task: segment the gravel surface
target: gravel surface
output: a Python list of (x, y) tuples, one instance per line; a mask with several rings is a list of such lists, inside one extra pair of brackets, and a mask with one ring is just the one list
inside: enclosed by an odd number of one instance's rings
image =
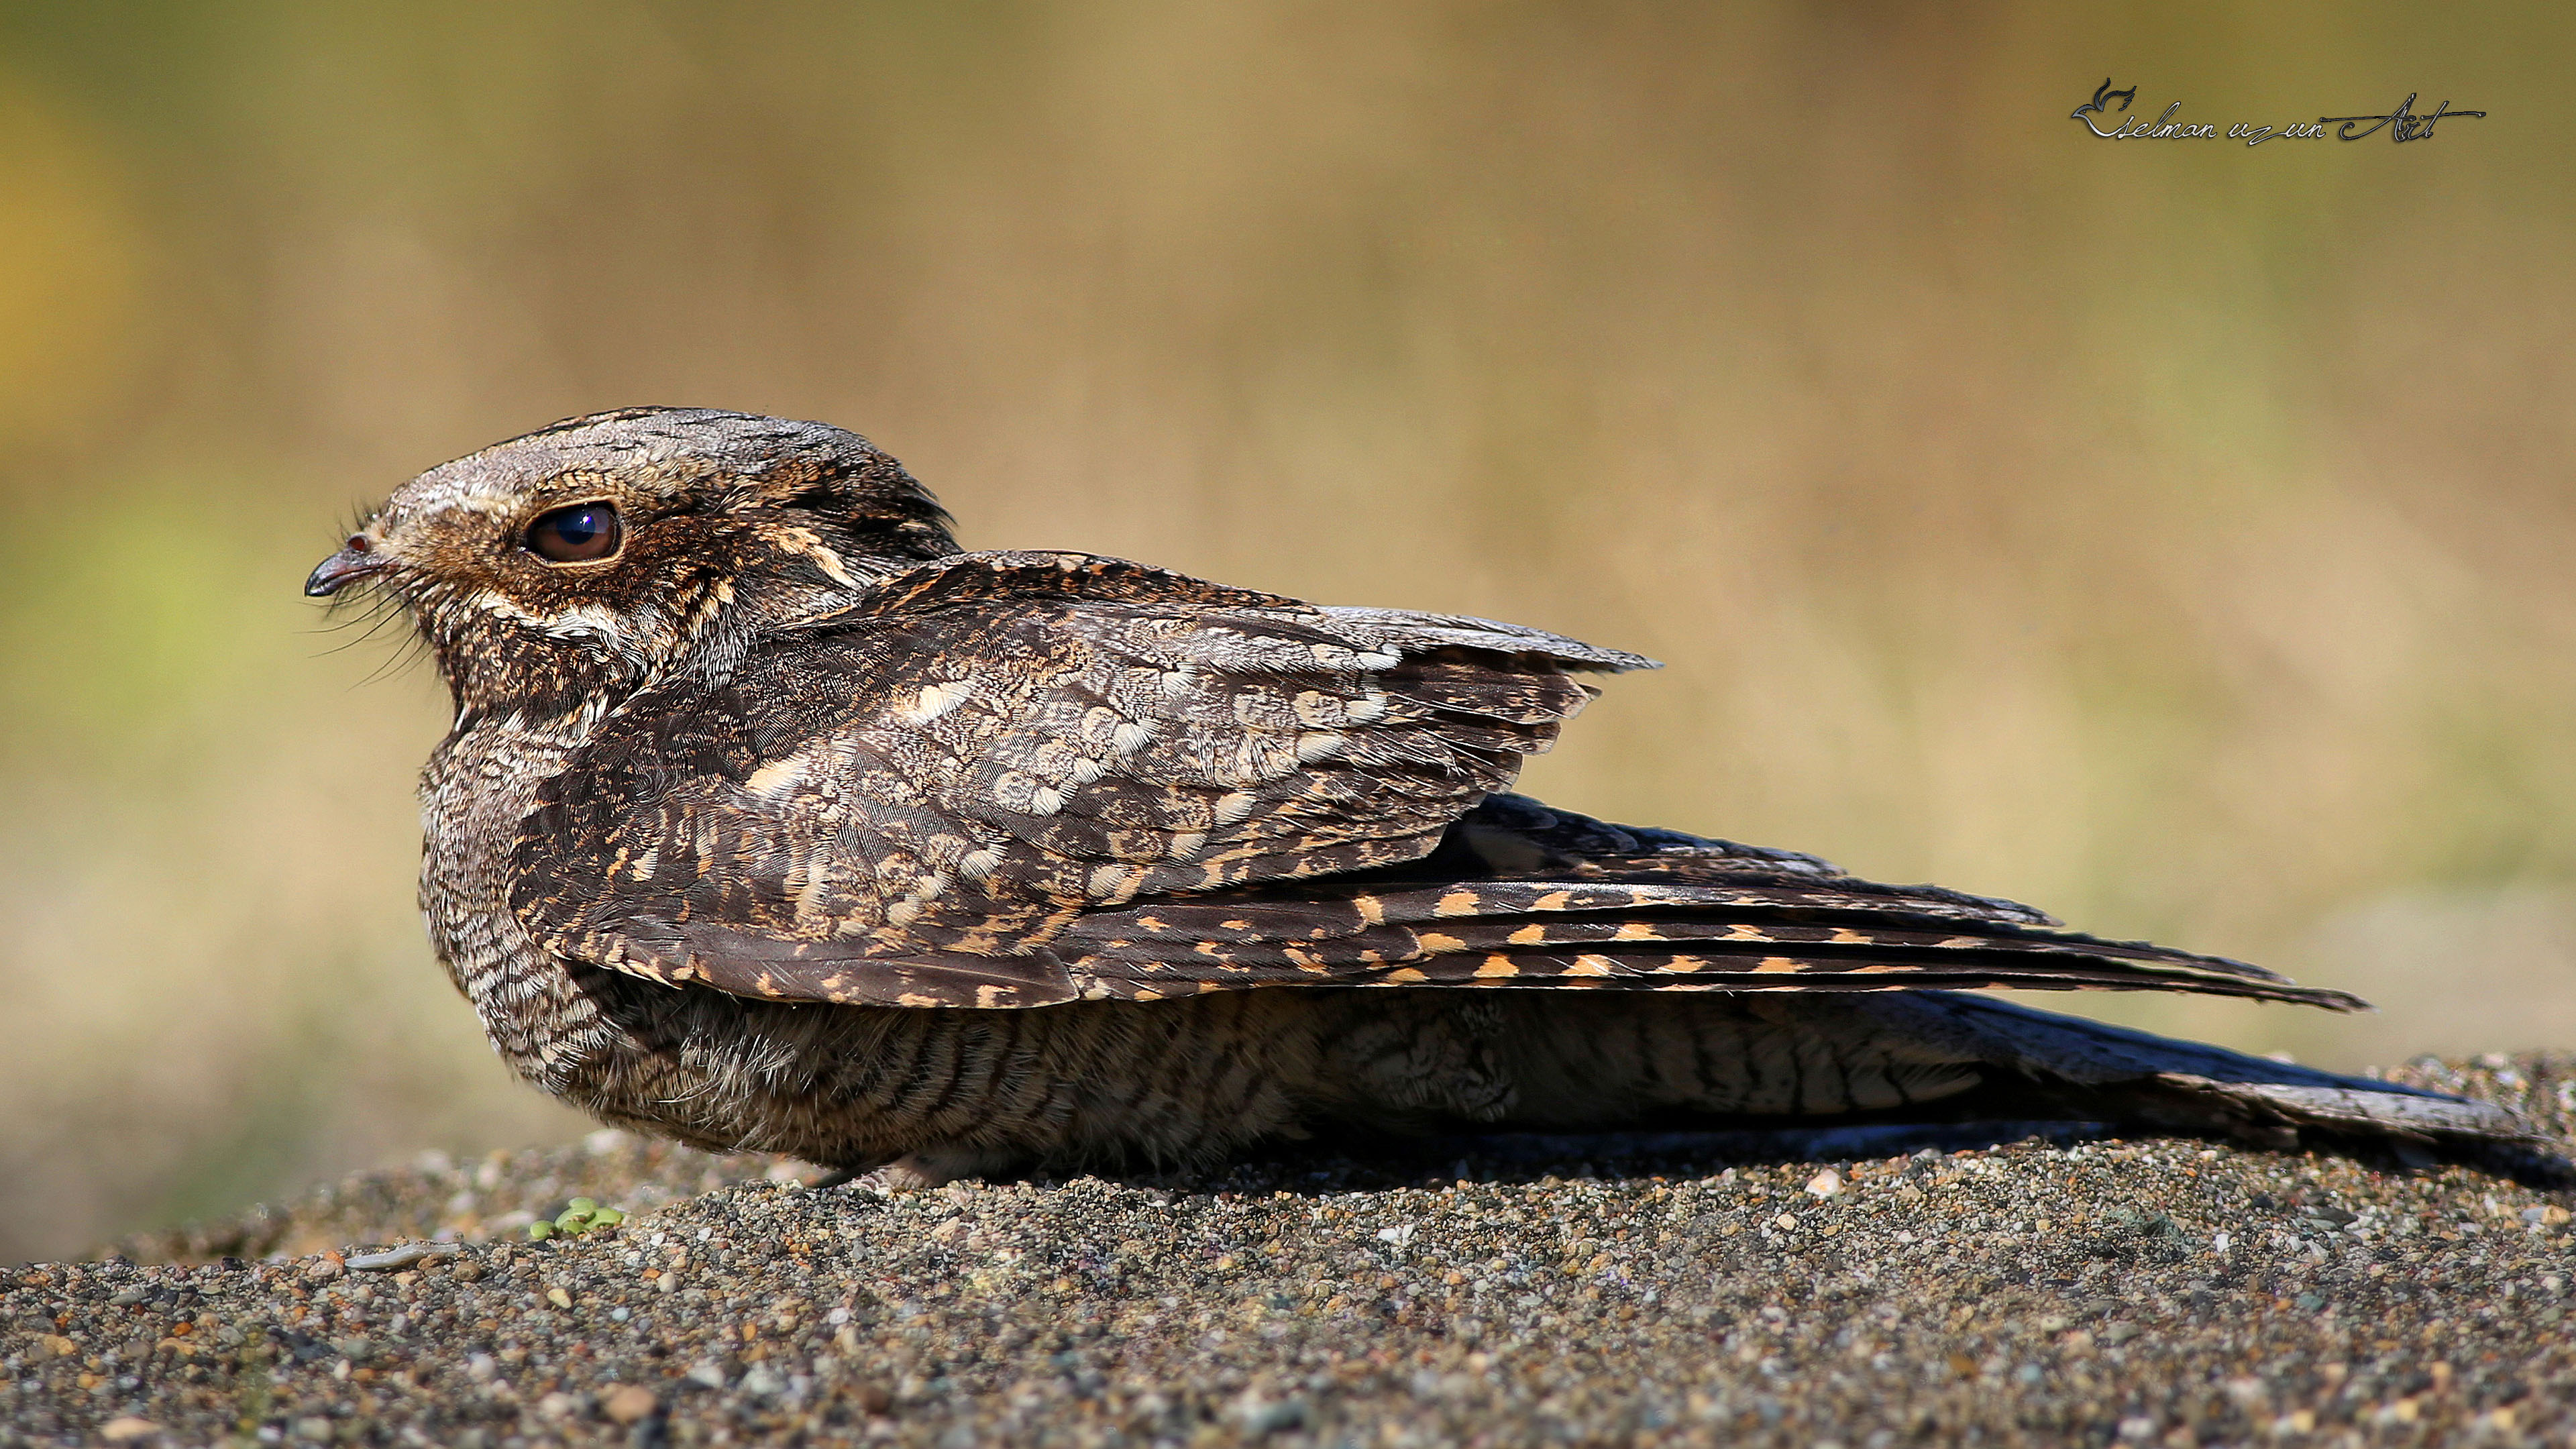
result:
[[(903, 1196), (807, 1185), (784, 1164), (708, 1157), (602, 1132), (580, 1148), (363, 1176), (239, 1220), (121, 1244), (122, 1258), (0, 1269), (0, 1444), (709, 1444), (769, 1442), (1374, 1445), (1610, 1443), (2565, 1444), (2576, 1438), (2573, 1194), (2548, 1172), (2241, 1150), (2188, 1139), (2112, 1140), (2065, 1130), (1979, 1148), (1973, 1129), (1450, 1142), (1397, 1159), (1272, 1159), (1190, 1179), (974, 1184)], [(2565, 1137), (2576, 1110), (2576, 1055), (2394, 1073), (2521, 1107)], [(532, 1244), (525, 1224), (584, 1195), (632, 1214), (618, 1227)]]

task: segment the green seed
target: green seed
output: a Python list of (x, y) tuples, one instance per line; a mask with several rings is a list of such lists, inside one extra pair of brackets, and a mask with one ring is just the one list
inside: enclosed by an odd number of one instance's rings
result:
[(555, 1234), (555, 1225), (541, 1219), (531, 1223), (528, 1228), (528, 1234), (531, 1240), (536, 1241), (546, 1240)]

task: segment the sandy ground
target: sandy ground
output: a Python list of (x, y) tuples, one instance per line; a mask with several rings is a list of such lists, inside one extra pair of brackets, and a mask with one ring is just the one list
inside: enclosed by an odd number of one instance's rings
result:
[[(603, 1132), (580, 1148), (362, 1176), (239, 1220), (122, 1244), (123, 1258), (0, 1269), (0, 1443), (521, 1445), (766, 1443), (1427, 1445), (1573, 1443), (1938, 1444), (2566, 1444), (2576, 1439), (2576, 1335), (2569, 1334), (2575, 1194), (2545, 1172), (2056, 1132), (1983, 1147), (1972, 1130), (1449, 1142), (1396, 1159), (1278, 1158), (1192, 1179), (964, 1185), (900, 1197), (806, 1185), (780, 1164), (710, 1158)], [(2520, 1106), (2565, 1138), (2576, 1111), (2576, 1057), (2550, 1055), (2395, 1074)], [(616, 1230), (530, 1244), (524, 1224), (586, 1195), (634, 1213)], [(371, 1270), (361, 1247), (452, 1239), (448, 1253)]]

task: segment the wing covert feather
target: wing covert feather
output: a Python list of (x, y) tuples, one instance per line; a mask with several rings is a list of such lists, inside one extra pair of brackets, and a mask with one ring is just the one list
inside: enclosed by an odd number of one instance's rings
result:
[(1512, 626), (1384, 611), (1333, 611), (1113, 560), (1068, 554), (969, 554), (895, 574), (856, 606), (753, 648), (721, 685), (684, 679), (635, 696), (545, 788), (512, 853), (512, 906), (548, 949), (649, 977), (774, 998), (1035, 1006), (1077, 993), (1050, 945), (1085, 909), (1137, 898), (1384, 867), (1431, 853), (1451, 823), (1514, 774), (1590, 696), (1572, 672), (1650, 667), (1651, 661)]

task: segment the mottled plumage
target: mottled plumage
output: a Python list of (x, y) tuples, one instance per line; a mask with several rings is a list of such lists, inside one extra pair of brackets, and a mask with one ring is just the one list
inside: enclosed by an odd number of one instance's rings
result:
[(2511, 1141), (2527, 1129), (2497, 1109), (2028, 1011), (1956, 987), (2172, 989), (2351, 1008), (2360, 1003), (2238, 962), (2083, 936), (2014, 903), (1858, 880), (1808, 856), (1590, 820), (1504, 792), (1595, 691), (1584, 677), (1653, 666), (1639, 657), (1488, 620), (1309, 604), (1086, 554), (959, 551), (931, 495), (866, 441), (830, 427), (710, 411), (642, 409), (572, 420), (432, 470), (399, 491), (307, 584), (318, 595), (363, 577), (412, 611), (456, 699), (456, 725), (426, 769), (423, 903), (439, 953), (504, 1057), (532, 1082), (604, 1118), (712, 1147), (769, 1149), (912, 1183), (1007, 1167), (1200, 1158), (1321, 1125), (1610, 1127), (1654, 1120), (2012, 1112), (2276, 1135), (2292, 1128)]

